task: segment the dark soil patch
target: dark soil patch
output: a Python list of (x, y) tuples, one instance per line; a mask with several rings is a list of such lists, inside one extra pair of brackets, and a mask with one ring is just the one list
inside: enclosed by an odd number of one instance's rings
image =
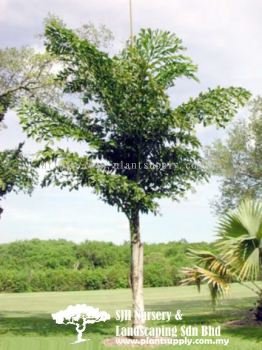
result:
[(262, 327), (262, 321), (260, 321), (256, 319), (253, 311), (250, 311), (243, 319), (230, 321), (226, 322), (225, 325), (231, 327)]

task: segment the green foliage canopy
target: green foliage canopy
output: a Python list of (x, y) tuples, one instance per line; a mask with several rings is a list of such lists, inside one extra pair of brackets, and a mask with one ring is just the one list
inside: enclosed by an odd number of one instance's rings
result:
[[(181, 40), (175, 35), (164, 31), (141, 30), (131, 46), (129, 42), (120, 53), (112, 57), (100, 50), (88, 40), (82, 39), (73, 31), (67, 28), (58, 21), (54, 20), (47, 24), (45, 34), (47, 51), (58, 60), (63, 67), (56, 77), (63, 84), (65, 93), (79, 97), (78, 105), (65, 113), (54, 104), (47, 105), (40, 100), (35, 103), (31, 101), (25, 102), (20, 110), (21, 122), (28, 135), (38, 140), (47, 140), (46, 148), (39, 153), (37, 165), (49, 163), (50, 169), (44, 178), (43, 185), (54, 184), (61, 187), (67, 186), (72, 189), (77, 189), (82, 186), (91, 186), (107, 204), (115, 205), (130, 219), (134, 213), (156, 211), (158, 198), (169, 197), (176, 199), (181, 196), (197, 181), (206, 178), (199, 151), (200, 143), (194, 131), (197, 124), (223, 126), (248, 99), (250, 95), (245, 89), (232, 87), (211, 89), (177, 108), (172, 108), (167, 89), (175, 85), (176, 78), (185, 77), (195, 79), (197, 68), (185, 54)], [(67, 149), (57, 148), (50, 144), (53, 141), (67, 138), (85, 144), (84, 155)], [(129, 165), (136, 164), (133, 168), (117, 166), (122, 162)], [(156, 167), (155, 164), (169, 164), (169, 167)]]
[[(47, 104), (54, 103), (63, 111), (70, 110), (71, 106), (70, 102), (62, 100), (60, 82), (55, 79), (54, 73), (57, 68), (57, 61), (47, 53), (40, 53), (29, 47), (23, 47), (19, 49), (15, 48), (10, 48), (0, 49), (0, 130), (3, 125), (3, 120), (8, 109), (15, 110), (23, 98), (28, 98), (31, 102), (39, 100)], [(27, 192), (31, 192), (35, 183), (36, 174), (29, 159), (22, 152), (22, 142), (16, 149), (0, 151), (0, 199), (8, 193), (13, 191), (23, 190)], [(112, 34), (105, 26), (101, 26), (98, 30), (91, 22), (76, 30), (79, 36), (89, 40), (99, 46), (106, 47), (112, 39)], [(46, 21), (54, 20), (55, 16), (50, 16)]]
[[(24, 47), (20, 49), (12, 48), (0, 49), (0, 129), (3, 124), (3, 120), (8, 109), (14, 109), (23, 97), (27, 97), (33, 100), (37, 97), (47, 101), (53, 100), (58, 93), (58, 87), (54, 82), (53, 76), (50, 74), (50, 70), (53, 66), (53, 59), (47, 54), (41, 54), (37, 53), (31, 48)], [(5, 150), (0, 152), (0, 200), (7, 194), (12, 191), (16, 192), (20, 190), (27, 192), (31, 192), (36, 181), (36, 171), (32, 168), (30, 160), (22, 153), (22, 142), (14, 150)], [(0, 215), (3, 210), (0, 206)]]
[(225, 141), (219, 140), (215, 141), (213, 145), (206, 147), (206, 159), (210, 172), (220, 178), (220, 192), (221, 194), (217, 200), (214, 200), (212, 204), (217, 214), (223, 213), (230, 209), (236, 208), (241, 201), (246, 198), (253, 199), (262, 199), (262, 98), (258, 97), (250, 103), (250, 118), (235, 121), (227, 133), (227, 137)]
[(19, 144), (18, 148), (14, 150), (6, 150), (0, 153), (0, 198), (12, 191), (16, 191), (20, 190), (31, 191), (35, 182), (36, 174), (35, 170), (30, 166), (30, 162), (27, 158), (23, 156), (22, 152), (22, 148), (23, 144)]
[(57, 87), (54, 81), (53, 76), (50, 72), (53, 67), (54, 62), (50, 55), (38, 53), (33, 49), (28, 47), (22, 47), (21, 49), (13, 48), (0, 49), (0, 110), (1, 120), (3, 119), (4, 115), (8, 108), (15, 108), (19, 102), (21, 98), (26, 97), (33, 99), (37, 97), (46, 101), (53, 100), (57, 92)]

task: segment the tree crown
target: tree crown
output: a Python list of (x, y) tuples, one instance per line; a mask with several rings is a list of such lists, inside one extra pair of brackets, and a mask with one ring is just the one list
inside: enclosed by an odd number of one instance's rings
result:
[(262, 199), (262, 106), (262, 98), (258, 97), (249, 104), (250, 110), (250, 114), (249, 118), (243, 118), (234, 122), (228, 130), (226, 140), (217, 140), (211, 145), (206, 147), (205, 151), (206, 159), (210, 173), (220, 178), (220, 189), (221, 195), (211, 203), (217, 214), (221, 214), (230, 209), (236, 208), (241, 201), (246, 198), (253, 199)]
[[(27, 100), (20, 109), (21, 122), (28, 135), (47, 142), (45, 149), (40, 152), (37, 165), (48, 163), (52, 164), (43, 181), (43, 186), (53, 183), (61, 187), (68, 186), (73, 190), (83, 186), (93, 187), (103, 200), (110, 204), (115, 205), (129, 217), (136, 211), (146, 212), (155, 211), (157, 206), (156, 199), (163, 197), (171, 197), (176, 199), (187, 191), (195, 181), (205, 178), (205, 171), (201, 162), (200, 143), (195, 133), (195, 126), (201, 123), (205, 125), (214, 124), (222, 126), (233, 117), (239, 107), (244, 105), (250, 94), (245, 89), (232, 87), (211, 89), (173, 109), (167, 89), (173, 86), (178, 78), (183, 77), (197, 79), (195, 75), (197, 68), (189, 57), (185, 56), (181, 40), (174, 34), (158, 30), (144, 29), (135, 37), (133, 45), (128, 44), (119, 54), (112, 56), (100, 50), (88, 40), (82, 39), (73, 31), (54, 20), (47, 24), (45, 34), (47, 51), (58, 59), (62, 67), (56, 78), (63, 84), (65, 93), (79, 97), (79, 103), (68, 110), (62, 110), (55, 105), (46, 105), (39, 99), (35, 104)], [(52, 146), (50, 141), (67, 138), (86, 144), (84, 154)]]

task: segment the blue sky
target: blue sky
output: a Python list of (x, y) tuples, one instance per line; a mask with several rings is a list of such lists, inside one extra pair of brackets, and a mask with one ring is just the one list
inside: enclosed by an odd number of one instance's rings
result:
[[(262, 52), (261, 40), (262, 34), (261, 18), (262, 4), (261, 0), (164, 0), (133, 0), (134, 14), (134, 28), (136, 33), (142, 27), (160, 28), (174, 32), (183, 39), (184, 44), (188, 49), (188, 53), (199, 66), (200, 84), (182, 79), (170, 93), (174, 104), (185, 101), (191, 96), (196, 96), (200, 91), (217, 86), (242, 86), (248, 89), (255, 95), (260, 94), (262, 83), (262, 74), (261, 70)], [(22, 194), (9, 196), (2, 202), (5, 211), (0, 223), (0, 243), (21, 239), (40, 238), (64, 238), (76, 241), (82, 241), (86, 239), (108, 240), (120, 243), (128, 239), (128, 224), (124, 215), (100, 201), (87, 189), (72, 193), (53, 188), (43, 189), (37, 188), (31, 197)], [(0, 39), (1, 47), (30, 45), (39, 46), (39, 42), (35, 35), (41, 32), (43, 19), (49, 12), (58, 15), (70, 26), (75, 27), (90, 21), (97, 25), (105, 23), (115, 34), (114, 50), (121, 48), (128, 35), (128, 0), (26, 0), (0, 0), (0, 32), (5, 34)], [(210, 183), (197, 186), (195, 193), (188, 193), (187, 199), (175, 204), (167, 199), (160, 202), (162, 215), (156, 217), (149, 215), (142, 218), (142, 238), (148, 242), (164, 242), (184, 238), (190, 241), (214, 240), (216, 219), (211, 213), (209, 202), (218, 192), (216, 179), (211, 179)], [(15, 146), (21, 141), (26, 140), (25, 151), (32, 153), (39, 147), (21, 132), (15, 113), (11, 111), (6, 118), (7, 129), (0, 132), (0, 148)], [(210, 144), (216, 137), (223, 137), (224, 132), (212, 128), (201, 128), (197, 132), (203, 144)]]

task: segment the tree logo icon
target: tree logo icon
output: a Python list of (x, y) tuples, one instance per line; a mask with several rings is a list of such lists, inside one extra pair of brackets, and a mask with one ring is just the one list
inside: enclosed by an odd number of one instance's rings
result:
[(104, 322), (110, 319), (110, 315), (106, 312), (85, 304), (78, 304), (69, 306), (65, 309), (52, 314), (52, 318), (56, 321), (57, 324), (73, 325), (76, 327), (77, 335), (77, 340), (73, 344), (80, 343), (90, 339), (83, 339), (82, 337), (83, 333), (86, 329), (87, 324), (92, 324), (98, 322)]

